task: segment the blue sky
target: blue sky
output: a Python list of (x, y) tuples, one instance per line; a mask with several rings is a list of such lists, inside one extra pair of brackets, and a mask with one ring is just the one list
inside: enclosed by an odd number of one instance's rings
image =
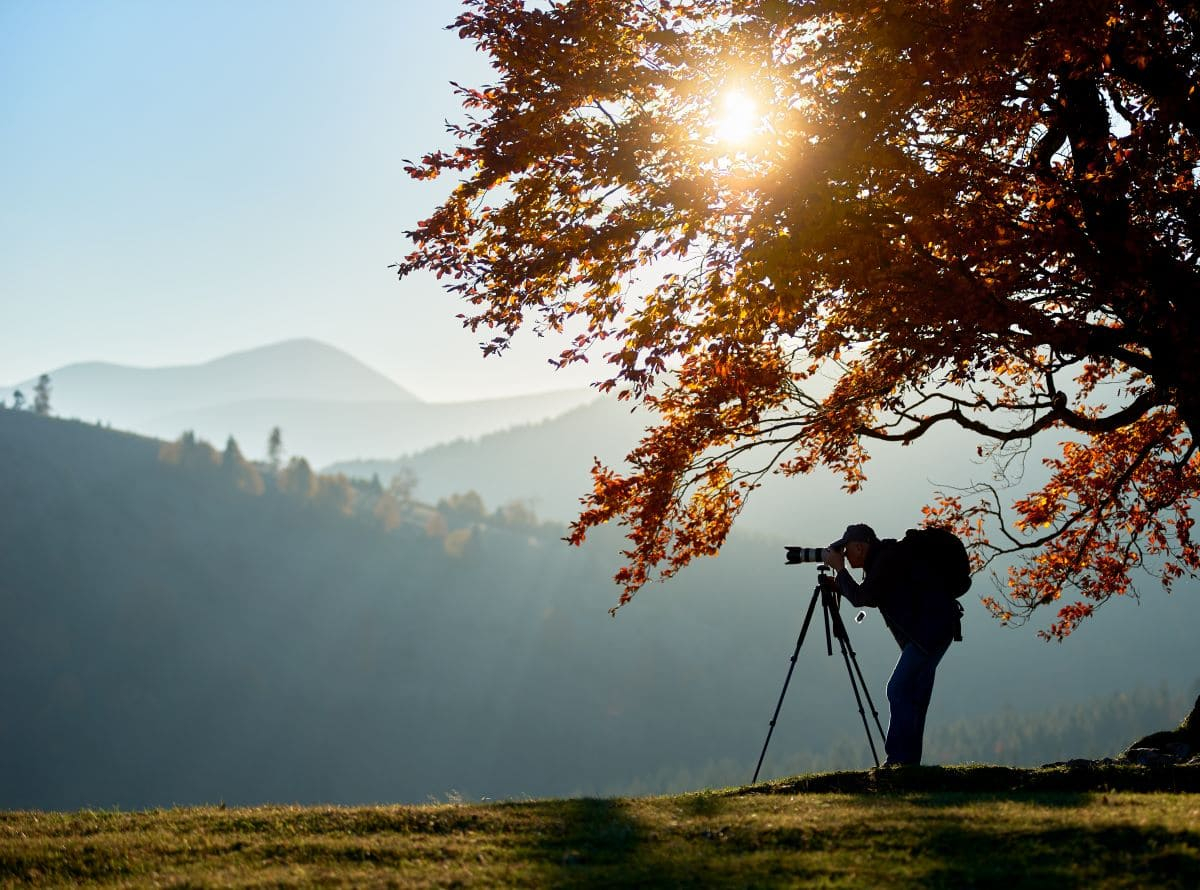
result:
[(428, 400), (462, 399), (582, 385), (588, 373), (554, 373), (545, 360), (556, 349), (530, 336), (505, 358), (481, 360), (472, 335), (454, 318), (462, 308), (427, 278), (398, 283), (388, 266), (408, 249), (402, 233), (432, 208), (445, 186), (408, 181), (400, 161), (449, 144), (442, 123), (461, 114), (448, 81), (478, 84), (490, 79), (485, 59), (446, 28), (461, 8), (456, 0), (312, 2), (301, 0), (70, 2), (63, 0), (0, 0), (0, 298), (4, 303), (0, 385), (15, 383), (75, 361), (102, 360), (144, 366), (190, 363), (292, 337), (315, 337), (347, 350)]

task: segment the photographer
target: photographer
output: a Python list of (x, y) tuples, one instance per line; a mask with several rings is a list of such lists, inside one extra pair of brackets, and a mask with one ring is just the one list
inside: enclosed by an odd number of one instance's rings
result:
[[(920, 764), (923, 733), (937, 666), (954, 638), (959, 637), (960, 611), (954, 599), (937, 595), (919, 580), (923, 573), (900, 543), (893, 539), (880, 540), (868, 525), (854, 524), (822, 554), (824, 562), (836, 571), (836, 584), (843, 597), (857, 607), (877, 607), (902, 651), (886, 688), (891, 713), (885, 743), (886, 765)], [(845, 565), (864, 571), (864, 580), (859, 584), (847, 570)]]

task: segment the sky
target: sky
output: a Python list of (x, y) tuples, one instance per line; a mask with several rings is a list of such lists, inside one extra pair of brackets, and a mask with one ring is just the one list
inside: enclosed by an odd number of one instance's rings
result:
[(450, 80), (474, 86), (492, 79), (485, 57), (447, 28), (462, 7), (458, 0), (285, 0), (0, 0), (0, 368), (0, 385), (14, 384), (71, 363), (97, 360), (144, 367), (198, 363), (232, 352), (298, 337), (318, 338), (348, 352), (428, 401), (454, 401), (583, 386), (600, 368), (556, 371), (547, 363), (555, 344), (524, 335), (504, 357), (483, 359), (476, 344), (486, 336), (465, 331), (455, 316), (465, 308), (429, 277), (398, 280), (389, 266), (410, 249), (403, 233), (434, 208), (450, 183), (409, 181), (402, 161), (451, 144), (443, 124), (463, 117)]

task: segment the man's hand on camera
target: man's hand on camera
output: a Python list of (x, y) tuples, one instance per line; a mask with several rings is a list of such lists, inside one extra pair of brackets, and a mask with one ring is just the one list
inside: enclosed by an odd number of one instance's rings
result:
[(822, 556), (823, 562), (835, 571), (839, 571), (845, 568), (845, 558), (843, 553), (837, 550), (829, 549), (824, 549)]

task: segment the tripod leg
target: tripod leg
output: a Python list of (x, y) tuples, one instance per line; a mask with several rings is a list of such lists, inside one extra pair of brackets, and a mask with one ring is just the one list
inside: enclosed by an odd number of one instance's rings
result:
[(784, 700), (796, 663), (801, 648), (809, 627), (820, 593), (820, 585), (814, 591), (814, 592), (806, 613), (789, 666), (780, 696), (769, 725), (768, 733), (755, 769), (752, 784), (756, 782)]
[[(877, 726), (881, 739), (886, 739), (886, 732), (882, 726), (879, 714), (869, 693), (866, 682), (863, 676), (853, 648), (849, 648), (849, 655), (858, 676), (859, 683), (861, 684), (863, 693), (869, 706), (876, 726)], [(849, 647), (849, 641), (847, 637), (847, 647)]]
[[(847, 650), (847, 642), (839, 637), (841, 651), (857, 706), (868, 740), (873, 759), (877, 768), (880, 764), (875, 744), (866, 716), (859, 690), (851, 664), (851, 660)], [(863, 693), (867, 691), (863, 683)]]
[(869, 693), (867, 684), (864, 678), (855, 652), (850, 642), (848, 631), (838, 611), (837, 616), (837, 625), (840, 632), (838, 638), (844, 641), (844, 649), (848, 652), (849, 660), (852, 664), (863, 693), (870, 708), (875, 724), (878, 729), (881, 739), (886, 739), (886, 733), (881, 723), (879, 714)]
[(831, 632), (831, 611), (835, 611), (830, 609), (826, 598), (831, 596), (826, 592), (822, 590), (822, 601), (827, 655), (831, 657), (833, 654)]
[(866, 696), (882, 739), (887, 739), (879, 720), (879, 715), (870, 696), (844, 623), (841, 618), (836, 601), (830, 593), (823, 601), (823, 606), (832, 623), (834, 634), (838, 639), (840, 648), (852, 689), (876, 767), (880, 764), (873, 736), (870, 730), (859, 689), (861, 682), (862, 694)]

